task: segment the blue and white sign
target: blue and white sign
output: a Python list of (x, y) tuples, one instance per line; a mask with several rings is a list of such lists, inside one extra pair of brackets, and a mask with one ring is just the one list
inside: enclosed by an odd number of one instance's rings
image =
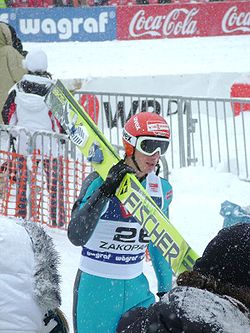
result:
[(0, 11), (0, 21), (5, 21), (15, 28), (20, 39), (24, 42), (37, 42), (82, 41), (99, 41), (112, 40), (116, 39), (116, 9), (113, 7), (94, 7), (72, 8), (67, 7), (61, 8), (57, 8), (48, 9), (42, 8), (29, 8), (5, 9)]

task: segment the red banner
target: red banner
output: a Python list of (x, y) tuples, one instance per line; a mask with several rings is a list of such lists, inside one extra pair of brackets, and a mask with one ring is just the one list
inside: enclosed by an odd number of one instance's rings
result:
[(129, 7), (117, 6), (117, 40), (124, 40), (147, 39), (172, 38), (196, 37), (230, 35), (237, 35), (250, 34), (250, 1), (244, 2), (229, 2), (189, 4), (148, 5), (140, 6), (133, 6)]

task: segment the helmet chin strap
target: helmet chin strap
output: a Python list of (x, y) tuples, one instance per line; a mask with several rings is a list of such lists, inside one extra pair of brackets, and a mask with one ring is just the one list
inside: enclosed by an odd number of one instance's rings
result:
[(135, 158), (134, 152), (132, 156), (133, 157), (131, 157), (134, 164), (138, 170), (138, 171), (142, 172)]
[(157, 162), (155, 174), (158, 176), (160, 171), (160, 164), (158, 163)]

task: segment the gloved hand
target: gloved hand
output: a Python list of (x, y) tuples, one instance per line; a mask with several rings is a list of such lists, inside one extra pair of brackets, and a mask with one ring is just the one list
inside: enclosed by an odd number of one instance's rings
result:
[(120, 160), (116, 165), (112, 166), (104, 183), (100, 186), (100, 190), (105, 196), (109, 198), (115, 195), (115, 193), (125, 175), (128, 173), (135, 173), (135, 170), (131, 167), (125, 164), (123, 160)]
[(69, 327), (66, 319), (62, 311), (58, 308), (54, 309), (56, 310), (49, 310), (47, 314), (45, 316), (43, 320), (44, 324), (44, 326), (41, 332), (42, 333), (69, 333)]
[(160, 302), (162, 299), (162, 297), (168, 292), (157, 292), (156, 294), (159, 298)]
[(44, 327), (42, 329), (41, 333), (48, 333), (52, 332), (57, 325), (58, 324), (55, 320), (54, 317), (54, 313), (51, 311), (50, 311), (45, 315), (44, 320)]
[(183, 324), (181, 319), (179, 318), (178, 313), (174, 307), (175, 307), (175, 303), (169, 303), (161, 302), (162, 301), (155, 303), (155, 310), (158, 316), (158, 322), (157, 320), (158, 325), (158, 329), (157, 333), (171, 333), (169, 332), (176, 333), (180, 333), (184, 332)]

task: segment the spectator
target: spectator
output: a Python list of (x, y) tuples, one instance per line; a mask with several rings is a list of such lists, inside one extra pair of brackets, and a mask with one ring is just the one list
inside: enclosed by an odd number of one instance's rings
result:
[(74, 5), (74, 4), (73, 0), (54, 0), (54, 3), (55, 7), (73, 7)]
[(48, 236), (44, 230), (39, 224), (7, 217), (0, 217), (0, 289), (1, 295), (0, 318), (0, 332), (23, 333), (27, 332), (38, 333), (68, 333), (69, 329), (65, 317), (59, 308), (61, 304), (60, 277), (58, 272), (59, 256), (55, 249), (52, 239)]
[(6, 4), (5, 0), (0, 0), (0, 8), (6, 8), (7, 7)]
[[(19, 81), (26, 72), (22, 65), (23, 56), (12, 46), (12, 40), (11, 31), (9, 27), (5, 23), (0, 22), (0, 71), (0, 108), (1, 111), (8, 95), (9, 90), (15, 83)], [(2, 115), (0, 115), (0, 123), (2, 123)]]
[(12, 45), (23, 57), (27, 57), (26, 56), (28, 52), (24, 50), (23, 51), (23, 46), (21, 41), (18, 37), (15, 29), (9, 24), (5, 23), (9, 28), (11, 32)]
[(182, 333), (243, 333), (250, 332), (250, 223), (240, 223), (228, 228), (222, 229), (218, 234), (207, 246), (201, 258), (197, 260), (192, 271), (182, 273), (177, 280), (177, 286), (168, 293), (163, 296), (160, 302), (156, 303), (147, 309), (142, 308), (138, 308), (127, 313), (122, 317), (117, 329), (117, 333)]
[(109, 1), (110, 0), (94, 0), (93, 2), (95, 6), (107, 6)]
[(158, 0), (158, 3), (161, 4), (171, 3), (173, 1), (171, 0)]
[(52, 7), (54, 6), (53, 1), (54, 0), (9, 0), (9, 7), (17, 8), (32, 7), (30, 8), (35, 7), (33, 8), (46, 7), (44, 8)]
[(73, 208), (71, 219), (68, 229), (68, 235), (71, 242), (77, 246), (82, 246), (82, 252), (79, 270), (76, 278), (74, 290), (74, 319), (75, 333), (92, 333), (97, 332), (114, 333), (119, 319), (124, 312), (131, 308), (138, 306), (147, 307), (154, 303), (155, 298), (149, 287), (147, 279), (143, 273), (143, 260), (148, 247), (158, 282), (158, 295), (171, 289), (172, 285), (172, 270), (157, 248), (151, 243), (148, 235), (132, 215), (128, 213), (115, 196), (116, 191), (126, 173), (135, 173), (142, 184), (149, 192), (153, 199), (166, 215), (172, 199), (172, 188), (168, 181), (158, 176), (158, 165), (160, 156), (166, 153), (169, 144), (170, 132), (167, 122), (159, 114), (148, 112), (143, 112), (131, 117), (125, 125), (123, 140), (126, 157), (111, 168), (105, 181), (95, 172), (89, 175), (84, 183), (79, 197)]
[[(5, 124), (17, 126), (24, 128), (31, 134), (37, 131), (44, 131), (61, 133), (63, 131), (59, 123), (47, 106), (44, 101), (46, 94), (53, 83), (51, 74), (47, 72), (47, 56), (41, 49), (30, 51), (24, 61), (24, 65), (28, 71), (18, 83), (11, 90), (2, 111), (3, 120)], [(19, 185), (19, 198), (17, 202), (17, 216), (25, 218), (27, 211), (26, 186), (27, 188), (27, 171), (26, 158), (29, 153), (36, 153), (36, 162), (38, 167), (39, 161), (43, 156), (43, 165), (47, 179), (47, 187), (50, 197), (50, 217), (52, 225), (57, 226), (57, 206), (59, 206), (59, 223), (62, 227), (64, 223), (64, 209), (63, 202), (64, 198), (63, 191), (63, 177), (57, 175), (62, 172), (62, 163), (58, 155), (60, 153), (57, 140), (46, 136), (37, 138), (36, 143), (35, 152), (30, 152), (30, 148), (27, 139), (27, 135), (22, 131), (20, 135), (19, 152), (23, 157), (19, 159), (20, 178), (22, 179)], [(58, 179), (59, 181), (59, 196), (60, 200), (57, 199), (57, 193)]]
[(136, 0), (136, 4), (140, 5), (144, 5), (149, 4), (149, 0)]

